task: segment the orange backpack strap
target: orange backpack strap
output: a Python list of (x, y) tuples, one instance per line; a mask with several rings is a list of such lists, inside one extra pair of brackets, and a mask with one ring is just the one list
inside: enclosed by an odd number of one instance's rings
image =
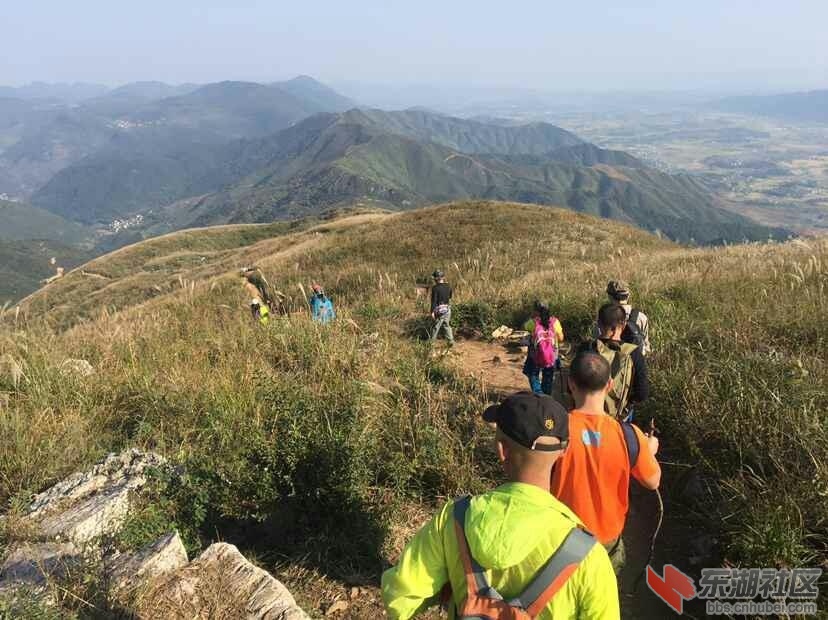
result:
[(469, 594), (475, 593), (480, 596), (498, 600), (503, 600), (501, 595), (495, 589), (491, 587), (485, 575), (485, 569), (475, 560), (470, 551), (465, 533), (465, 517), (471, 501), (471, 497), (467, 495), (455, 501), (453, 510), (455, 530), (466, 579), (466, 587)]
[(563, 542), (553, 554), (545, 565), (520, 596), (508, 603), (525, 609), (530, 616), (537, 617), (553, 597), (564, 585), (596, 543), (594, 536), (579, 527), (575, 527), (569, 533)]

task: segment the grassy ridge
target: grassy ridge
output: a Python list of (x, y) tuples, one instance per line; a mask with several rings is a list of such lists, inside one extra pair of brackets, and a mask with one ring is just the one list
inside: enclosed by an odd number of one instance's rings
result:
[(91, 261), (23, 301), (20, 306), (25, 314), (43, 316), (46, 323), (60, 329), (105, 312), (114, 312), (181, 289), (185, 281), (200, 281), (250, 265), (265, 257), (288, 251), (302, 243), (306, 243), (313, 238), (301, 235), (302, 231), (319, 223), (318, 218), (299, 221), (247, 226), (233, 225), (173, 233), (122, 248), (103, 257)]
[[(457, 290), (456, 315), (470, 327), (488, 328), (501, 322), (518, 324), (536, 297), (549, 299), (570, 337), (586, 335), (608, 276), (628, 279), (653, 323), (652, 398), (641, 415), (655, 415), (669, 458), (698, 475), (700, 490), (688, 501), (682, 481), (669, 476), (668, 519), (691, 514), (696, 527), (719, 538), (715, 560), (750, 565), (815, 565), (828, 559), (824, 522), (828, 515), (828, 437), (823, 399), (828, 389), (826, 346), (828, 241), (702, 249), (682, 248), (621, 225), (554, 209), (487, 203), (462, 204), (332, 223), (232, 249), (220, 230), (209, 232), (224, 251), (189, 269), (172, 258), (181, 254), (172, 235), (151, 251), (142, 244), (112, 256), (113, 265), (133, 261), (121, 281), (124, 309), (60, 332), (44, 330), (35, 310), (46, 296), (38, 294), (0, 334), (0, 393), (7, 393), (9, 405), (0, 409), (0, 500), (11, 504), (109, 450), (135, 445), (158, 450), (183, 467), (184, 477), (159, 480), (120, 542), (134, 546), (175, 523), (195, 549), (219, 534), (255, 550), (263, 562), (302, 564), (343, 580), (370, 579), (442, 498), (492, 485), (498, 476), (489, 448), (490, 432), (475, 417), (487, 398), (482, 386), (405, 334), (425, 308), (416, 288), (440, 264)], [(300, 314), (262, 330), (248, 319), (244, 294), (231, 270), (242, 261), (255, 262), (302, 306), (298, 285), (319, 279), (336, 301), (341, 318), (333, 329), (319, 329)], [(179, 289), (145, 302), (130, 273), (151, 261), (178, 266)], [(65, 357), (85, 357), (99, 372), (84, 381), (60, 374), (58, 366)], [(50, 294), (57, 306), (78, 302), (71, 288)], [(187, 243), (194, 244), (204, 231), (192, 231)]]

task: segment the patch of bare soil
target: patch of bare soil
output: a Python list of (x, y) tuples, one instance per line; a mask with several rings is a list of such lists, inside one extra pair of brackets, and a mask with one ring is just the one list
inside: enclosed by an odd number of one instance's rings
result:
[(526, 355), (526, 348), (514, 343), (503, 343), (499, 342), (489, 343), (477, 340), (461, 340), (452, 349), (452, 358), (459, 369), (479, 380), (486, 392), (494, 399), (516, 391), (529, 389), (528, 379), (521, 372)]

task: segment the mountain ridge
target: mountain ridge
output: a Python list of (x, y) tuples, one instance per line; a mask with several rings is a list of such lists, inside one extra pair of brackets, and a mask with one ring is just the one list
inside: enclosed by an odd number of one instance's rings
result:
[[(659, 173), (626, 154), (603, 150), (579, 140), (569, 147), (576, 137), (541, 124), (518, 127), (494, 127), (494, 133), (475, 140), (464, 139), (468, 148), (499, 148), (519, 154), (508, 156), (485, 153), (463, 153), (444, 144), (455, 144), (465, 121), (445, 117), (426, 124), (419, 112), (412, 127), (410, 112), (373, 112), (366, 118), (362, 111), (351, 111), (338, 116), (314, 117), (272, 138), (271, 164), (201, 200), (186, 212), (179, 212), (175, 227), (204, 226), (219, 223), (259, 222), (305, 216), (324, 208), (362, 203), (399, 209), (458, 199), (491, 199), (567, 206), (571, 209), (637, 224), (649, 230), (658, 230), (676, 240), (711, 243), (744, 238), (765, 239), (770, 235), (785, 237), (785, 232), (757, 226), (745, 218), (718, 208), (706, 187), (692, 177)], [(430, 142), (417, 139), (424, 126), (437, 126), (447, 128)], [(400, 134), (385, 129), (403, 126)]]
[[(39, 103), (20, 100), (0, 100), (0, 192), (34, 202), (39, 200), (33, 197), (64, 170), (80, 162), (86, 157), (100, 155), (100, 150), (111, 146), (110, 139), (120, 134), (154, 131), (158, 136), (165, 131), (171, 133), (189, 131), (202, 134), (189, 145), (196, 149), (199, 143), (229, 141), (242, 138), (253, 138), (283, 129), (299, 120), (323, 111), (337, 111), (353, 103), (310, 77), (268, 85), (249, 82), (222, 82), (204, 85), (186, 85), (172, 86), (157, 82), (134, 83), (125, 85), (73, 107), (63, 106), (38, 109)], [(187, 150), (176, 147), (179, 153)]]

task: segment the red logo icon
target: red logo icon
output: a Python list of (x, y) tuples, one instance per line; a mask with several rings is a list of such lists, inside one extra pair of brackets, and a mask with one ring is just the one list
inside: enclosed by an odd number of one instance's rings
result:
[(659, 575), (648, 565), (646, 571), (646, 582), (650, 589), (679, 615), (683, 614), (683, 606), (684, 600), (692, 600), (697, 594), (693, 580), (674, 566), (667, 563), (663, 569), (663, 577)]

